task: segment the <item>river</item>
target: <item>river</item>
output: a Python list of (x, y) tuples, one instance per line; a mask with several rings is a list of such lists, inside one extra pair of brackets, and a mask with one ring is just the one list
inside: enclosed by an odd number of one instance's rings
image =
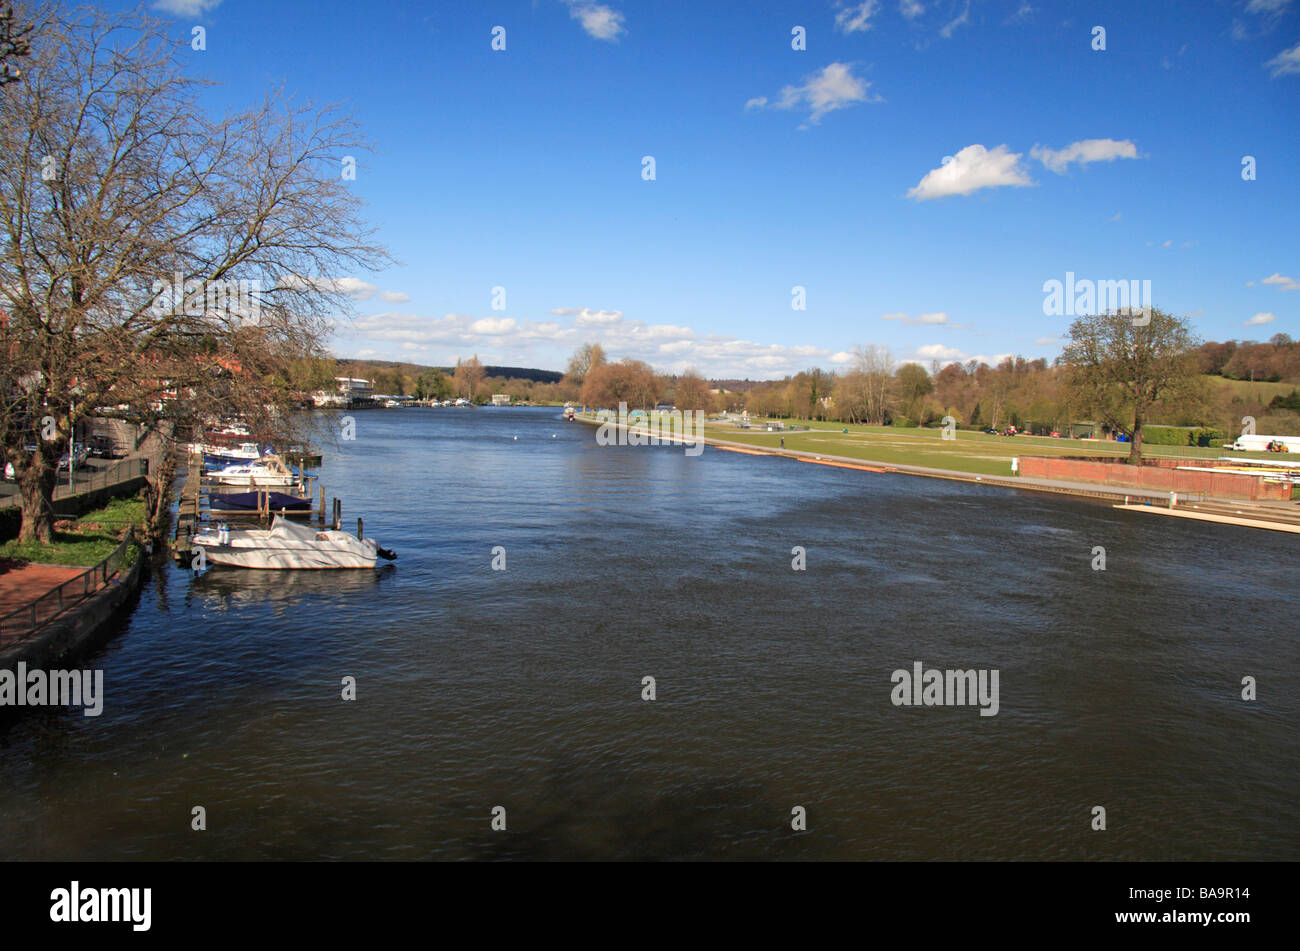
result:
[[(104, 670), (105, 708), (98, 718), (67, 709), (27, 710), (0, 723), (0, 855), (7, 859), (247, 859), (710, 858), (1175, 860), (1292, 859), (1300, 855), (1300, 657), (1294, 536), (1116, 511), (1103, 504), (964, 483), (839, 469), (705, 449), (597, 446), (592, 429), (544, 408), (407, 409), (356, 413), (356, 440), (326, 445), (321, 481), (343, 504), (345, 528), (364, 515), (366, 533), (400, 554), (395, 565), (361, 572), (287, 573), (214, 569), (202, 577), (168, 566), (150, 580), (116, 637), (83, 665)], [(893, 671), (925, 667), (997, 671), (998, 713), (981, 717), (979, 705), (895, 706)], [(1258, 700), (1242, 700), (1242, 678), (1257, 678)], [(356, 677), (356, 700), (341, 699), (343, 678)], [(192, 829), (194, 807), (205, 808), (206, 830)], [(1093, 570), (1095, 546), (1105, 548), (1106, 570)], [(1096, 806), (1105, 808), (1105, 830), (1093, 829)], [(798, 806), (807, 831), (791, 828)], [(499, 805), (507, 828), (491, 827)]]

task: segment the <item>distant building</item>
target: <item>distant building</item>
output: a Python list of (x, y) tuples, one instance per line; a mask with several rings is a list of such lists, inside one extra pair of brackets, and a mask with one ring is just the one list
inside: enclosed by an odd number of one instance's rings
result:
[(313, 394), (313, 402), (319, 406), (349, 406), (373, 401), (374, 396), (372, 380), (347, 377), (335, 377), (336, 390), (332, 392), (321, 390)]
[(492, 405), (496, 406), (509, 405), (510, 403), (510, 396), (507, 394), (493, 394), (491, 397)]

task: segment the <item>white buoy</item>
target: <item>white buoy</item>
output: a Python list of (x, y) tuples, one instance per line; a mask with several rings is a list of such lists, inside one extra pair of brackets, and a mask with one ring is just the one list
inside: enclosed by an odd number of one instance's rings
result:
[(516, 442), (518, 438), (517, 435), (513, 437), (513, 438)]

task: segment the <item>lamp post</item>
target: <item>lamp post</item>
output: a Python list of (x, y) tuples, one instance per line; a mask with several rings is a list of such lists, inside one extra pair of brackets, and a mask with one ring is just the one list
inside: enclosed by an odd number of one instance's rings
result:
[(70, 425), (70, 434), (68, 454), (69, 454), (69, 484), (70, 492), (72, 491), (74, 484), (75, 452), (75, 399), (71, 402)]

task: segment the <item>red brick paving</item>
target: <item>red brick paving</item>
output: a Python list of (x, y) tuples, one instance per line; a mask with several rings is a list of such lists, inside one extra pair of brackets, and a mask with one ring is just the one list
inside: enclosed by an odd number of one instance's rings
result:
[[(32, 601), (63, 583), (85, 572), (87, 568), (29, 564), (20, 564), (0, 561), (0, 617), (25, 607)], [(64, 607), (69, 606), (82, 598), (85, 592), (80, 584), (65, 592)], [(43, 622), (57, 612), (57, 602), (51, 601), (38, 610), (37, 622)], [(10, 640), (11, 632), (0, 630), (0, 644)], [(18, 623), (23, 623), (20, 617)]]

